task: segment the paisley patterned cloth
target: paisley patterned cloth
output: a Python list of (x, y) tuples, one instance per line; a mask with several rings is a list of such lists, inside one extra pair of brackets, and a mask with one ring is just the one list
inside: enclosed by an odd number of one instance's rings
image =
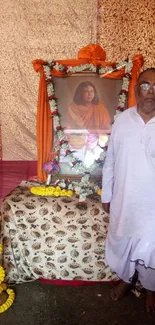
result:
[(53, 197), (42, 197), (31, 194), (29, 187), (36, 184), (25, 182), (10, 193), (3, 201), (1, 211), (2, 218), (1, 223), (1, 243), (3, 244), (4, 252), (3, 261), (7, 276), (6, 280), (9, 282), (21, 282), (34, 280), (41, 277), (47, 279), (56, 279), (94, 281), (107, 281), (116, 280), (116, 276), (108, 267), (105, 260), (105, 241), (107, 230), (108, 220), (108, 216), (103, 210), (100, 201), (99, 195), (89, 197), (87, 210), (81, 210), (75, 206), (78, 202), (78, 197), (74, 196), (72, 198), (62, 197), (57, 198)]

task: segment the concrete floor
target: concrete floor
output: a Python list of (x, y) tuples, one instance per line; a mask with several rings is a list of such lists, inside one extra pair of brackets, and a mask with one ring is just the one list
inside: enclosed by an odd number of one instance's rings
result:
[(45, 284), (38, 281), (30, 283), (23, 284), (15, 286), (16, 294), (16, 299), (14, 305), (6, 312), (0, 315), (0, 324), (3, 325), (78, 325), (155, 325), (155, 314), (149, 315), (145, 312), (143, 299), (136, 298), (132, 293), (119, 302), (112, 302), (109, 296), (110, 285), (100, 284), (79, 287), (57, 286), (46, 284)]

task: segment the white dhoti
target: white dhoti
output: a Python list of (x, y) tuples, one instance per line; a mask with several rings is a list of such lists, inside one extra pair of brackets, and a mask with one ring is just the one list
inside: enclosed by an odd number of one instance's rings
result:
[(119, 278), (128, 283), (131, 282), (136, 271), (138, 272), (138, 278), (144, 288), (148, 290), (155, 291), (155, 245), (152, 244), (142, 239), (138, 239), (125, 237), (120, 237), (113, 233), (109, 232), (106, 241), (106, 259), (108, 264), (113, 271), (117, 274)]

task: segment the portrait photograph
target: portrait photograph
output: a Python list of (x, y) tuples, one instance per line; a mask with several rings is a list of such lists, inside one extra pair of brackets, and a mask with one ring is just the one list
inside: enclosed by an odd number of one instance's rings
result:
[[(100, 158), (103, 152), (103, 149), (111, 132), (111, 127), (118, 104), (118, 98), (122, 84), (122, 80), (100, 78), (97, 74), (89, 73), (81, 73), (65, 78), (54, 78), (55, 93), (62, 126), (71, 151), (73, 151), (76, 158), (82, 161), (85, 167), (89, 168), (94, 161)], [(73, 173), (73, 170), (71, 170), (67, 159), (62, 149), (60, 155), (61, 173)], [(54, 141), (57, 142), (56, 136)]]

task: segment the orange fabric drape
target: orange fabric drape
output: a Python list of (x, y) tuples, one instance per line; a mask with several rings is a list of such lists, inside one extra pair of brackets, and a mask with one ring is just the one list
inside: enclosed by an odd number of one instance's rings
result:
[(42, 60), (35, 60), (37, 61), (33, 61), (33, 65), (36, 72), (40, 72), (40, 77), (39, 92), (38, 97), (37, 118), (37, 147), (38, 163), (37, 167), (38, 173), (38, 177), (40, 182), (45, 182), (46, 178), (46, 174), (42, 171), (42, 167), (45, 162), (48, 161), (50, 152), (51, 152), (52, 146), (52, 116), (49, 105), (47, 94), (45, 77), (43, 68), (43, 64), (45, 64), (46, 63)]
[[(37, 121), (37, 141), (38, 163), (38, 177), (40, 182), (44, 182), (46, 180), (46, 176), (42, 169), (43, 164), (48, 161), (49, 155), (52, 151), (52, 121), (50, 109), (48, 101), (46, 86), (45, 77), (44, 73), (43, 66), (46, 62), (42, 60), (36, 60), (32, 62), (36, 72), (40, 72), (40, 80), (38, 100)], [(81, 49), (78, 54), (78, 59), (64, 60), (57, 60), (58, 63), (68, 66), (73, 66), (90, 63), (94, 65), (101, 65), (102, 67), (111, 66), (115, 66), (115, 62), (105, 62), (106, 55), (104, 50), (98, 45), (91, 44)], [(141, 68), (143, 65), (143, 55), (138, 55), (133, 58), (133, 64), (131, 80), (129, 84), (128, 103), (128, 107), (134, 106), (136, 103), (134, 92), (134, 88)], [(107, 78), (119, 79), (123, 77), (125, 69), (123, 68), (118, 71), (115, 71), (106, 75), (106, 79)], [(56, 70), (52, 70), (52, 76), (63, 77), (64, 75), (63, 73)]]
[[(135, 91), (135, 85), (136, 85), (139, 74), (144, 62), (143, 57), (142, 55), (137, 55), (132, 58), (133, 65), (132, 70), (131, 79), (129, 83), (128, 100), (128, 105), (126, 106), (130, 107), (134, 106), (136, 104)], [(125, 68), (123, 68), (117, 71), (112, 72), (106, 75), (105, 77), (111, 79), (119, 79), (123, 78), (123, 76), (125, 72)]]
[[(83, 48), (78, 52), (78, 58), (76, 59), (58, 60), (56, 61), (60, 64), (62, 64), (68, 66), (72, 66), (72, 67), (85, 64), (92, 64), (96, 66), (103, 66), (101, 67), (111, 66), (116, 63), (114, 63), (105, 61), (106, 57), (106, 53), (105, 52), (99, 45), (95, 44), (90, 44)], [(61, 72), (56, 70), (53, 70), (51, 74), (52, 74), (52, 76), (62, 77), (65, 75)]]

